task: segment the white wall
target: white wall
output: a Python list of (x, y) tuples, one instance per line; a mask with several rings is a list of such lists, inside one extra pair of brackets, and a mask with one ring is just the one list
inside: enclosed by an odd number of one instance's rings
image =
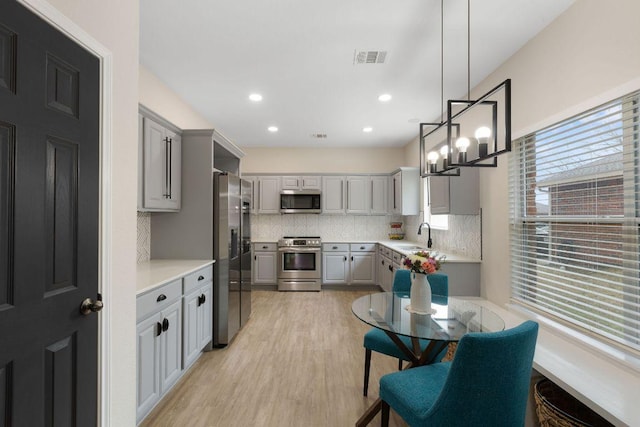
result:
[[(640, 51), (638, 47), (640, 4), (637, 0), (622, 0), (611, 2), (592, 0), (579, 0), (513, 56), (473, 91), (474, 96), (481, 95), (508, 77), (512, 79), (512, 128), (514, 137), (518, 137), (616, 97), (640, 88)], [(483, 247), (482, 288), (483, 296), (498, 304), (507, 303), (510, 293), (509, 216), (508, 193), (508, 160), (505, 154), (498, 159), (498, 169), (480, 170), (480, 194), (483, 211)]]
[(112, 426), (135, 426), (136, 384), (135, 356), (136, 352), (135, 330), (136, 224), (136, 186), (130, 184), (137, 181), (137, 156), (138, 52), (139, 10), (137, 1), (123, 0), (102, 1), (98, 0), (49, 0), (49, 2), (113, 53), (112, 163), (114, 172), (111, 176), (112, 204), (112, 220), (111, 239), (113, 246), (111, 276), (112, 291), (110, 300), (104, 301), (111, 309), (110, 337), (111, 343), (109, 361), (111, 368), (109, 380), (111, 386), (108, 398), (111, 404), (108, 409)]
[(242, 141), (235, 141), (245, 151), (245, 156), (241, 161), (241, 170), (243, 174), (256, 173), (389, 173), (401, 166), (407, 166), (404, 162), (404, 154), (402, 148), (264, 148), (242, 147)]
[(181, 129), (209, 129), (215, 127), (210, 122), (197, 112), (155, 75), (141, 64), (139, 67), (139, 102), (143, 105), (166, 119)]

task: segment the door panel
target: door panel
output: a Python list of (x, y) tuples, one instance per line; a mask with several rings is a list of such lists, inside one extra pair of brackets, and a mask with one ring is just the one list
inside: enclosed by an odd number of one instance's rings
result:
[(15, 149), (15, 132), (13, 126), (0, 122), (0, 307), (11, 302), (10, 297), (12, 293), (13, 282), (11, 273), (9, 254), (12, 247), (12, 223), (13, 201), (13, 179), (15, 159), (14, 155)]
[(72, 336), (63, 339), (45, 348), (45, 420), (48, 420), (50, 425), (57, 426), (70, 426), (76, 424), (75, 415), (73, 409), (76, 393), (74, 377), (74, 360), (76, 356), (75, 338)]
[(99, 60), (13, 0), (2, 0), (0, 4), (0, 425), (96, 425), (97, 419), (98, 363), (98, 315), (82, 316), (79, 311), (80, 302), (88, 297), (95, 299), (98, 289), (99, 143)]
[(47, 170), (46, 205), (45, 210), (47, 214), (46, 222), (47, 250), (46, 258), (48, 261), (46, 287), (47, 296), (50, 292), (64, 288), (77, 286), (75, 276), (77, 261), (76, 230), (77, 196), (78, 144), (51, 137), (47, 142)]

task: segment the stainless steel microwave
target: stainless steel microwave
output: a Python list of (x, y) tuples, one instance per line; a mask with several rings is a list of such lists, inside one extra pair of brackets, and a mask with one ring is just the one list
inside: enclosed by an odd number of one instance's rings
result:
[(321, 213), (321, 194), (320, 190), (283, 190), (280, 195), (280, 212), (289, 214), (296, 213), (318, 214)]

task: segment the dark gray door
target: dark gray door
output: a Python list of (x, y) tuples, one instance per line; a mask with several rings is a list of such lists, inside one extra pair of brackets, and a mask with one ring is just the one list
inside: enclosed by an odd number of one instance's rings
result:
[(12, 0), (0, 0), (0, 426), (80, 426), (96, 424), (98, 378), (97, 365), (97, 314), (83, 315), (78, 310), (83, 299), (90, 297), (97, 300), (98, 267), (99, 163), (99, 60)]

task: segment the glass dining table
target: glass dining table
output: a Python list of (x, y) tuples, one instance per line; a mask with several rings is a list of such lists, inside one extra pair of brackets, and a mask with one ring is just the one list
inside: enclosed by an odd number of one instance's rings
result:
[[(410, 362), (406, 369), (435, 362), (434, 358), (446, 347), (452, 344), (454, 349), (456, 343), (468, 332), (492, 332), (505, 330), (504, 320), (494, 312), (470, 299), (432, 295), (431, 313), (417, 313), (412, 311), (410, 305), (410, 296), (405, 293), (381, 292), (364, 296), (352, 301), (352, 312), (357, 318), (373, 327), (383, 330), (408, 358)], [(379, 398), (357, 422), (356, 426), (366, 426), (380, 409), (381, 403)], [(411, 338), (412, 348), (408, 347), (398, 336), (405, 336)], [(431, 340), (425, 350), (421, 353), (420, 339)]]

